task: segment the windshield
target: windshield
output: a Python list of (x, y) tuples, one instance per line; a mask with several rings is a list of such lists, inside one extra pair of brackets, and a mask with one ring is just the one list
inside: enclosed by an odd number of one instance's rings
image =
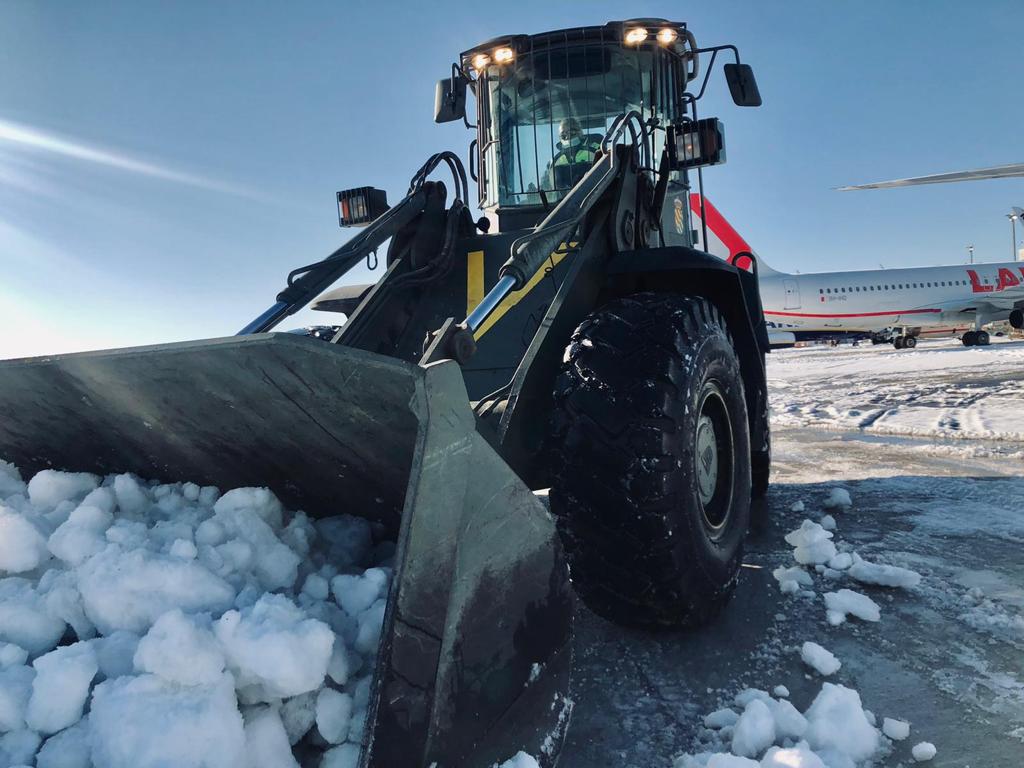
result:
[[(592, 166), (601, 140), (618, 115), (634, 109), (646, 118), (656, 117), (662, 125), (675, 116), (676, 95), (682, 92), (678, 62), (664, 51), (586, 44), (565, 46), (520, 54), (512, 64), (490, 66), (480, 77), (483, 153), (482, 206), (516, 206), (541, 204), (541, 191), (549, 202), (561, 198)], [(652, 157), (659, 155), (665, 133), (656, 130)]]

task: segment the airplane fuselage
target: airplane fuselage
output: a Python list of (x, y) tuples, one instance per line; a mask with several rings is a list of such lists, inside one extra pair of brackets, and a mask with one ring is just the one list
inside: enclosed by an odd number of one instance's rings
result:
[(984, 323), (1006, 319), (1014, 308), (1024, 304), (1024, 261), (954, 266), (800, 274), (765, 272), (760, 277), (762, 301), (770, 328), (809, 332), (872, 332), (893, 327), (916, 328)]

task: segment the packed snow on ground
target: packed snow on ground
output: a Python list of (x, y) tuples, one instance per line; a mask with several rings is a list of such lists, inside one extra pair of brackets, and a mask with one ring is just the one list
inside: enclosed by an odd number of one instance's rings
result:
[(38, 768), (143, 768), (161, 766), (223, 768), (285, 768), (298, 765), (297, 758), (329, 768), (352, 768), (358, 758), (389, 583), (392, 545), (374, 544), (368, 522), (347, 515), (314, 521), (301, 512), (288, 512), (267, 489), (243, 488), (226, 492), (185, 482), (158, 486), (127, 475), (106, 477), (46, 470), (24, 482), (15, 466), (0, 461), (0, 765), (34, 765)]
[(995, 339), (990, 347), (964, 348), (958, 339), (922, 342), (915, 350), (895, 350), (891, 347), (815, 347), (777, 351), (768, 356), (768, 371), (773, 427), (812, 427), (891, 435), (1024, 441), (1024, 382), (1017, 373), (1024, 367), (1024, 342)]

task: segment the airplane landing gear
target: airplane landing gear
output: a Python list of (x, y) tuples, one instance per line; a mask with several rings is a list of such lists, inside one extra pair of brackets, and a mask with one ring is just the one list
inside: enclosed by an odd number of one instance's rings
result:
[(962, 336), (962, 343), (966, 346), (988, 346), (990, 343), (990, 336), (986, 331), (981, 330), (979, 331), (967, 331)]

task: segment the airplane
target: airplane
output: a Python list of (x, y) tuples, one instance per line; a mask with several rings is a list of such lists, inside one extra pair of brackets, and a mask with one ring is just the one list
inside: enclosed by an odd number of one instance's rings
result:
[[(966, 328), (961, 337), (964, 346), (984, 346), (990, 344), (990, 335), (982, 326), (1005, 320), (1014, 328), (1024, 328), (1024, 262), (1015, 262), (798, 274), (779, 272), (765, 263), (705, 196), (704, 205), (709, 240), (700, 247), (742, 269), (758, 273), (761, 297), (772, 347), (790, 346), (797, 341), (839, 334), (861, 334), (889, 338), (897, 349), (915, 349), (919, 335), (931, 331)], [(701, 196), (691, 193), (690, 206), (700, 234)]]
[(1024, 163), (1016, 163), (973, 170), (937, 174), (856, 185), (850, 185), (837, 188), (838, 191), (848, 191), (893, 188), (919, 185), (1000, 178), (1011, 178), (1024, 176)]

